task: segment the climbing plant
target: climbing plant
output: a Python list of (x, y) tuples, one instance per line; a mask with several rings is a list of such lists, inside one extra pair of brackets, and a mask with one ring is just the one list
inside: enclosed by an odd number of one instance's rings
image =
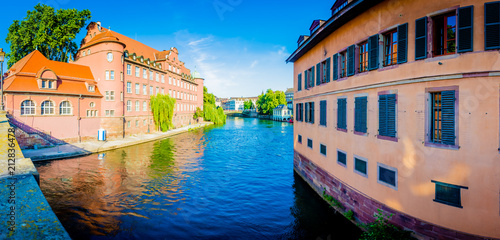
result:
[(168, 130), (173, 127), (172, 121), (173, 117), (174, 107), (177, 100), (167, 95), (162, 94), (158, 94), (150, 97), (150, 105), (153, 116), (155, 123), (159, 130), (164, 132)]

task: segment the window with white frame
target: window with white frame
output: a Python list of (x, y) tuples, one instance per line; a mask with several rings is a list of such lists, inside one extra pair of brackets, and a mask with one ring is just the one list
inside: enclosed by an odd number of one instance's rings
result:
[(147, 85), (144, 84), (143, 87), (143, 95), (147, 95)]
[(135, 111), (140, 111), (140, 103), (141, 102), (137, 101), (135, 103)]
[(130, 69), (132, 69), (130, 64), (127, 64), (127, 75), (132, 75), (132, 70)]
[(21, 115), (35, 115), (36, 106), (35, 105), (34, 101), (30, 100), (26, 100), (21, 103)]
[(127, 82), (127, 93), (132, 93), (132, 83), (131, 82)]
[(69, 101), (63, 101), (60, 103), (59, 110), (60, 110), (59, 113), (61, 115), (71, 115), (72, 113), (72, 109), (71, 105)]
[(153, 71), (150, 70), (149, 73), (149, 80), (153, 80), (153, 78), (154, 74)]
[(172, 79), (169, 75), (169, 84), (172, 84)]
[(107, 55), (107, 60), (108, 62), (112, 62), (113, 60), (113, 55), (110, 51)]
[(115, 76), (115, 72), (116, 71), (112, 70), (110, 72), (110, 80), (114, 80)]
[(143, 101), (143, 111), (147, 111), (147, 102), (145, 101)]
[(135, 94), (140, 94), (140, 85), (141, 84), (137, 83), (135, 85)]
[(110, 75), (109, 70), (106, 70), (105, 73), (105, 80), (110, 80)]
[(41, 114), (44, 115), (53, 115), (54, 113), (54, 103), (51, 101), (49, 100), (45, 100), (47, 101), (42, 102), (41, 107)]
[(159, 82), (160, 80), (159, 73), (156, 73), (156, 82)]
[(135, 69), (135, 75), (136, 77), (140, 77), (140, 68), (136, 66)]
[(165, 83), (165, 77), (162, 73), (161, 78), (161, 83)]
[(150, 86), (150, 95), (153, 95), (153, 86)]
[(132, 111), (132, 104), (131, 100), (127, 100), (127, 110), (128, 112)]
[(147, 79), (147, 70), (145, 69), (143, 69), (143, 78), (146, 79)]

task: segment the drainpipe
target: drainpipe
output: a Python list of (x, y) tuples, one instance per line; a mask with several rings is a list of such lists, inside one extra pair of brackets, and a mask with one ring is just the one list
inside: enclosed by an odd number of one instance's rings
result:
[(80, 143), (81, 141), (81, 128), (80, 126), (81, 122), (80, 107), (80, 100), (82, 99), (82, 95), (80, 93), (78, 100), (78, 138)]

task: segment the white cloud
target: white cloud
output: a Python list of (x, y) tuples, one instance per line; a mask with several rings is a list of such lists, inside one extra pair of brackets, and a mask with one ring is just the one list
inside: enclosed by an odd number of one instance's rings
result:
[(192, 70), (196, 69), (205, 80), (204, 85), (218, 97), (227, 97), (256, 96), (267, 89), (270, 88), (274, 90), (283, 90), (293, 86), (292, 79), (293, 64), (284, 64), (288, 54), (285, 46), (277, 46), (250, 42), (237, 38), (222, 38), (211, 35), (200, 35), (191, 33), (186, 30), (175, 32), (175, 46), (179, 49), (182, 61)]

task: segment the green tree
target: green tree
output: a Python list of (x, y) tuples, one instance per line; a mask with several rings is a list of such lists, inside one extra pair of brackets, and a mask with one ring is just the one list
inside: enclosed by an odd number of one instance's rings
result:
[(255, 107), (252, 101), (250, 100), (246, 100), (244, 103), (244, 107), (245, 111), (247, 109), (251, 109), (255, 108)]
[(227, 116), (224, 113), (223, 109), (220, 107), (216, 107), (215, 102), (215, 97), (213, 94), (209, 93), (206, 87), (204, 87), (204, 95), (203, 116), (205, 121), (211, 121), (215, 123), (213, 124), (225, 124)]
[(8, 29), (6, 41), (10, 46), (10, 53), (6, 54), (9, 59), (7, 64), (9, 68), (15, 63), (33, 51), (37, 49), (46, 57), (51, 60), (67, 62), (76, 55), (79, 46), (73, 41), (76, 36), (85, 25), (87, 20), (91, 20), (91, 12), (88, 10), (79, 11), (75, 9), (60, 9), (56, 11), (52, 7), (42, 4), (37, 4), (34, 11), (28, 11), (26, 17), (21, 21), (15, 20)]
[(257, 106), (259, 113), (264, 115), (268, 115), (272, 114), (273, 109), (282, 104), (286, 104), (286, 97), (283, 91), (273, 91), (269, 88), (265, 94), (264, 93), (260, 95), (259, 96), (257, 102)]
[(173, 127), (172, 121), (173, 117), (174, 107), (175, 107), (176, 99), (167, 95), (162, 94), (158, 94), (151, 97), (150, 102), (151, 109), (156, 126), (158, 126), (159, 130), (164, 132), (168, 130)]

